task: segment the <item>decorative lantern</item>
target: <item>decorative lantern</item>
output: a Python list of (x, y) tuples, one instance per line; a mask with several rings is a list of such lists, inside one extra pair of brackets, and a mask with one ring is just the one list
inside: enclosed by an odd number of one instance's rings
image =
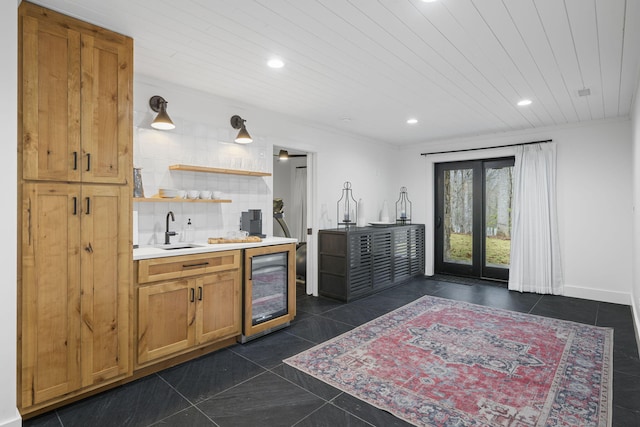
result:
[(337, 220), (338, 226), (343, 225), (347, 227), (351, 225), (355, 225), (356, 223), (358, 212), (358, 205), (352, 194), (351, 183), (347, 181), (344, 184), (341, 197), (337, 203)]
[(401, 187), (398, 201), (396, 203), (396, 224), (411, 224), (412, 210), (412, 203), (408, 198), (407, 191), (407, 187)]

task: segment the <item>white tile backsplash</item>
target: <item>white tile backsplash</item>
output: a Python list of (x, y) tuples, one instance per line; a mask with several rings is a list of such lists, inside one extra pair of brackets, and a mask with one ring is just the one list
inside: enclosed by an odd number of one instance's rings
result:
[[(229, 142), (234, 136), (226, 129), (216, 129), (204, 124), (184, 121), (172, 131), (160, 131), (148, 128), (145, 120), (137, 121), (140, 125), (134, 129), (134, 165), (141, 168), (145, 197), (157, 195), (159, 188), (222, 191), (225, 199), (231, 199), (232, 203), (210, 203), (150, 202), (136, 203), (134, 207), (138, 212), (138, 233), (140, 245), (159, 244), (164, 242), (167, 212), (172, 211), (176, 222), (170, 222), (170, 229), (180, 234), (171, 238), (172, 242), (184, 241), (184, 232), (188, 219), (191, 218), (195, 241), (205, 241), (209, 237), (225, 236), (228, 231), (239, 230), (241, 212), (250, 209), (263, 209), (263, 225), (269, 222), (272, 204), (271, 178), (175, 171), (167, 169), (171, 164), (181, 164), (271, 172), (267, 156), (272, 149), (264, 137), (245, 147)], [(137, 112), (136, 117), (143, 115)]]

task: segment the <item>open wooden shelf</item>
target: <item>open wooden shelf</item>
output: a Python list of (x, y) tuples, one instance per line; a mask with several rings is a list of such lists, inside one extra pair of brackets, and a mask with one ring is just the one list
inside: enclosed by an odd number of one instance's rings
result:
[(242, 170), (197, 166), (191, 165), (178, 164), (174, 165), (170, 165), (169, 168), (171, 170), (184, 171), (196, 172), (211, 173), (228, 174), (232, 175), (255, 176), (260, 177), (271, 176), (272, 174), (267, 172), (263, 172)]
[(176, 197), (177, 198), (163, 198), (156, 195), (148, 198), (133, 198), (133, 202), (157, 202), (190, 203), (231, 203), (233, 200), (225, 199), (188, 199)]

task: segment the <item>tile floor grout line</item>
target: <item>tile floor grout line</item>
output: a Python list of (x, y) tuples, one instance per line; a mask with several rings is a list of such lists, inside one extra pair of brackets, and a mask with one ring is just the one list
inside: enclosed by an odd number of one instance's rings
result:
[[(195, 409), (204, 415), (208, 419), (212, 422), (214, 426), (218, 427), (218, 424), (214, 421), (196, 405), (179, 391), (170, 383), (164, 378), (160, 375), (160, 371), (153, 374), (157, 376), (165, 383), (180, 396), (186, 400), (190, 405), (190, 407)], [(150, 427), (179, 413), (189, 409), (188, 407), (167, 416), (147, 426)]]
[(271, 372), (272, 371), (266, 370), (265, 371), (244, 380), (232, 386), (218, 392), (199, 402), (198, 405), (199, 405), (216, 397), (223, 393), (236, 388), (241, 385), (249, 381), (254, 379)]
[(544, 295), (540, 295), (540, 296), (536, 302), (527, 313), (528, 314), (533, 314), (532, 312), (541, 300), (542, 300), (543, 296)]

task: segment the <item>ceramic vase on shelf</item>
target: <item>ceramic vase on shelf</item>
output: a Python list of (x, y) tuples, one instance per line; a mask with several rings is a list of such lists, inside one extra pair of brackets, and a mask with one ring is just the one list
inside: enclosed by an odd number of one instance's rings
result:
[(141, 168), (135, 168), (134, 166), (133, 171), (133, 184), (134, 182), (133, 191), (133, 197), (136, 198), (144, 198), (144, 191), (142, 181), (142, 177)]

